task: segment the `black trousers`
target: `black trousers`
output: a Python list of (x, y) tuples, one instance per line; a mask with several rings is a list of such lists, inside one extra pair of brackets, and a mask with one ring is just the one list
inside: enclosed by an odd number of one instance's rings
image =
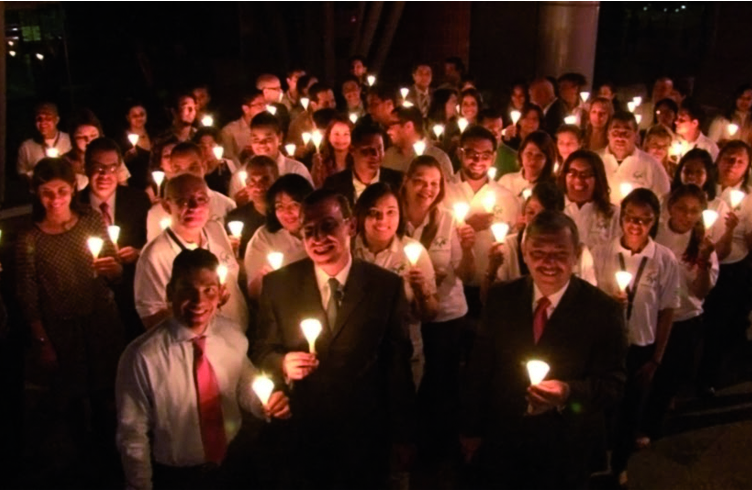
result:
[(152, 468), (153, 472), (152, 476), (153, 488), (157, 490), (207, 490), (221, 488), (225, 487), (221, 482), (221, 470), (219, 466), (208, 464), (196, 466), (184, 467), (176, 467), (164, 465), (157, 463), (152, 463)]

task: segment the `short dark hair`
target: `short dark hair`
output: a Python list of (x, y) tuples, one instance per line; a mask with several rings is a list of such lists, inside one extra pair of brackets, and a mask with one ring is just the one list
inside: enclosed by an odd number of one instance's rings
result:
[(302, 204), (306, 196), (312, 192), (313, 188), (309, 181), (300, 175), (296, 174), (287, 174), (282, 176), (274, 182), (267, 192), (266, 197), (267, 204), (266, 225), (268, 231), (274, 233), (283, 228), (276, 216), (275, 203), (276, 196), (283, 192), (291, 197), (295, 201)]
[(532, 236), (549, 235), (556, 234), (564, 230), (568, 229), (571, 235), (573, 244), (576, 249), (580, 244), (580, 238), (577, 226), (573, 219), (559, 210), (546, 209), (535, 216), (531, 222), (525, 227), (525, 241), (528, 241)]
[(425, 133), (424, 120), (421, 111), (416, 107), (406, 107), (402, 106), (395, 108), (392, 112), (392, 114), (396, 115), (401, 126), (409, 122), (413, 123), (416, 133), (422, 137)]
[(252, 88), (243, 93), (241, 97), (241, 105), (246, 105), (250, 106), (254, 99), (259, 97), (263, 97), (263, 93), (260, 89)]
[(78, 195), (76, 174), (70, 162), (64, 158), (52, 158), (46, 157), (39, 161), (33, 170), (31, 182), (31, 188), (34, 195), (34, 200), (32, 204), (32, 217), (35, 222), (40, 222), (45, 218), (46, 212), (39, 198), (39, 187), (53, 180), (61, 180), (71, 185), (73, 189), (73, 193), (70, 206), (72, 210), (78, 210), (82, 207), (78, 204)]
[(687, 113), (691, 120), (697, 120), (700, 126), (704, 123), (705, 119), (705, 112), (702, 108), (701, 105), (694, 100), (687, 97), (682, 103), (680, 108), (680, 112), (683, 111)]
[(208, 186), (203, 178), (199, 177), (196, 175), (188, 173), (182, 173), (168, 180), (165, 186), (165, 198), (173, 196), (177, 189), (179, 187), (185, 183), (200, 183), (205, 185), (208, 190)]
[(609, 124), (609, 127), (613, 125), (616, 121), (630, 124), (633, 129), (637, 131), (638, 125), (635, 116), (632, 112), (622, 110), (614, 113)]
[(331, 189), (322, 188), (314, 191), (309, 194), (303, 199), (301, 213), (305, 214), (306, 209), (310, 208), (322, 202), (329, 200), (334, 200), (338, 204), (345, 219), (351, 218), (353, 215), (351, 207), (348, 198), (336, 191)]
[(674, 113), (678, 113), (679, 109), (677, 102), (670, 98), (664, 98), (657, 102), (654, 107), (654, 111), (658, 110), (660, 106), (668, 106)]
[(81, 109), (72, 118), (70, 126), (70, 135), (72, 140), (74, 132), (81, 126), (91, 126), (96, 127), (101, 137), (103, 134), (103, 129), (100, 121), (94, 113), (89, 109)]
[(256, 156), (251, 156), (245, 164), (247, 169), (253, 168), (257, 168), (270, 169), (273, 173), (276, 180), (279, 176), (279, 168), (275, 160), (267, 156), (263, 155), (254, 155)]
[(472, 140), (487, 140), (492, 143), (493, 150), (495, 151), (497, 147), (496, 139), (491, 131), (482, 126), (478, 125), (472, 125), (463, 132), (460, 138), (460, 147), (464, 146), (467, 141)]
[(499, 110), (491, 108), (481, 110), (478, 114), (477, 120), (481, 124), (487, 120), (504, 119), (502, 114)]
[(355, 125), (351, 134), (351, 145), (357, 147), (365, 144), (367, 139), (379, 135), (383, 140), (384, 136), (383, 131), (379, 125), (366, 122), (362, 122)]
[(622, 200), (620, 210), (620, 219), (623, 223), (626, 207), (630, 204), (640, 206), (649, 206), (655, 215), (653, 226), (650, 231), (650, 237), (655, 238), (657, 234), (661, 214), (660, 211), (660, 202), (657, 196), (650, 189), (644, 188), (637, 188), (631, 192)]
[(201, 153), (200, 149), (197, 144), (190, 141), (179, 142), (172, 150), (171, 153), (171, 157), (177, 156), (181, 156), (193, 153), (200, 157)]
[(192, 99), (195, 103), (196, 99), (192, 93), (187, 91), (185, 92), (180, 92), (175, 95), (172, 101), (171, 108), (174, 112), (175, 111), (179, 110), (181, 100), (188, 98)]
[(565, 82), (569, 82), (574, 84), (579, 87), (583, 87), (587, 84), (587, 80), (585, 76), (579, 73), (570, 72), (562, 75), (557, 79), (558, 83)]
[(215, 271), (219, 265), (219, 260), (213, 253), (205, 249), (198, 248), (194, 250), (185, 249), (178, 254), (173, 261), (171, 277), (167, 285), (167, 295), (171, 298), (178, 281), (186, 277), (195, 271), (205, 269)]
[(326, 84), (321, 82), (317, 82), (312, 85), (309, 89), (308, 95), (310, 99), (315, 100), (318, 104), (318, 95), (321, 93), (334, 90)]
[(194, 135), (191, 140), (196, 144), (200, 144), (201, 139), (205, 136), (211, 136), (213, 140), (217, 143), (221, 143), (221, 134), (219, 129), (211, 126), (207, 126), (199, 129)]
[(263, 111), (252, 118), (250, 126), (250, 130), (257, 129), (262, 129), (267, 128), (272, 130), (276, 134), (280, 134), (282, 131), (281, 125), (278, 118), (267, 111)]
[(119, 146), (112, 138), (100, 137), (90, 142), (86, 149), (84, 159), (85, 171), (87, 175), (90, 175), (93, 167), (93, 154), (100, 152), (107, 152), (111, 151), (116, 153), (118, 157), (118, 161), (122, 163), (122, 154)]
[(424, 60), (420, 60), (420, 61), (413, 63), (411, 71), (412, 75), (413, 74), (422, 66), (424, 66), (429, 67), (433, 72), (433, 69), (430, 63), (429, 63)]
[(681, 175), (684, 167), (691, 161), (700, 161), (704, 166), (706, 174), (706, 180), (703, 189), (707, 195), (707, 199), (711, 201), (715, 199), (717, 191), (716, 187), (717, 177), (717, 170), (711, 155), (706, 150), (698, 148), (694, 148), (682, 156), (676, 169), (671, 186), (672, 191), (682, 186)]
[(532, 189), (530, 199), (534, 198), (547, 210), (563, 211), (565, 207), (565, 197), (563, 191), (553, 181), (545, 180), (537, 183)]
[(385, 84), (376, 84), (368, 89), (368, 95), (372, 95), (375, 96), (382, 101), (386, 101), (388, 100), (392, 102), (394, 106), (397, 106), (398, 100), (397, 90), (393, 87)]
[(353, 212), (357, 223), (356, 229), (358, 234), (365, 233), (364, 224), (371, 208), (375, 206), (378, 201), (384, 197), (391, 195), (395, 197), (399, 211), (399, 221), (396, 232), (396, 235), (401, 238), (404, 234), (406, 225), (403, 214), (402, 209), (401, 197), (398, 189), (395, 189), (387, 183), (383, 182), (378, 182), (367, 187), (355, 204)]
[(320, 109), (313, 113), (312, 117), (315, 127), (322, 129), (327, 128), (332, 121), (337, 118), (339, 114), (337, 110), (332, 108), (323, 108), (325, 109)]

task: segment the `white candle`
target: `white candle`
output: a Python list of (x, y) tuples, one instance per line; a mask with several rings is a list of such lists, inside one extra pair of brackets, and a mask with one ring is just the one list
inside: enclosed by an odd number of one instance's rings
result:
[(36, 56), (39, 61), (40, 59), (40, 61), (44, 59), (44, 55), (40, 53), (36, 53)]
[(320, 146), (323, 140), (323, 134), (317, 129), (313, 131), (311, 135), (311, 139), (314, 145), (317, 152), (319, 152)]
[(524, 200), (527, 201), (532, 195), (532, 190), (529, 188), (525, 188), (527, 189), (523, 189), (522, 193), (521, 193)]
[(683, 146), (681, 142), (680, 141), (676, 141), (671, 144), (670, 149), (670, 154), (674, 156), (681, 157), (683, 153)]
[(739, 206), (746, 196), (744, 192), (738, 189), (732, 189), (729, 193), (729, 201), (732, 209), (735, 209)]
[(356, 124), (358, 120), (358, 115), (355, 113), (350, 113), (349, 116), (349, 120), (354, 124)]
[(137, 144), (139, 140), (139, 135), (134, 133), (130, 133), (129, 135), (128, 133), (128, 139), (131, 144), (135, 147)]
[(704, 226), (706, 230), (711, 228), (718, 218), (718, 214), (716, 211), (709, 209), (702, 211), (702, 217)]
[(416, 155), (421, 156), (424, 152), (426, 148), (426, 144), (424, 140), (420, 140), (416, 142), (415, 142), (413, 146), (414, 152), (415, 150)]
[(617, 271), (615, 274), (615, 278), (618, 286), (621, 292), (625, 291), (631, 282), (633, 277), (632, 274), (626, 271)]
[(90, 251), (94, 258), (97, 259), (103, 247), (104, 242), (102, 238), (98, 237), (91, 237), (87, 239), (87, 244)]
[(239, 171), (239, 178), (243, 187), (245, 187), (247, 182), (247, 171), (243, 170)]
[(273, 115), (276, 115), (277, 111), (277, 108), (273, 105), (270, 104), (266, 106), (266, 111)]
[(489, 191), (484, 194), (482, 201), (484, 208), (487, 213), (493, 213), (496, 203), (496, 196), (494, 192)]
[(367, 82), (369, 86), (373, 86), (376, 82), (376, 77), (373, 75), (368, 75), (367, 78)]
[(232, 221), (227, 224), (230, 231), (232, 237), (236, 238), (240, 238), (242, 234), (244, 227), (244, 223), (241, 221)]
[(301, 323), (301, 328), (304, 336), (308, 342), (309, 346), (309, 353), (316, 353), (315, 343), (322, 330), (322, 326), (318, 319), (304, 319)]
[(564, 118), (564, 123), (568, 125), (575, 125), (577, 122), (577, 117), (574, 115), (569, 115)]
[(165, 217), (160, 220), (160, 228), (163, 230), (171, 226), (171, 218), (169, 217)]
[(308, 145), (308, 144), (311, 140), (312, 134), (309, 132), (303, 132), (301, 136), (302, 136), (302, 138), (304, 145)]
[(512, 123), (516, 125), (519, 120), (521, 116), (521, 112), (516, 110), (512, 110), (510, 113)]
[(119, 226), (115, 225), (111, 225), (107, 227), (108, 233), (108, 234), (113, 244), (117, 246), (117, 244), (119, 237), (121, 229)]
[(270, 252), (267, 256), (267, 260), (272, 268), (275, 270), (281, 269), (284, 259), (284, 255), (280, 252)]
[(152, 177), (159, 190), (161, 187), (161, 185), (165, 178), (165, 172), (158, 170), (152, 172)]
[(310, 99), (306, 97), (301, 97), (300, 102), (306, 111), (309, 105)]
[(470, 208), (469, 204), (464, 202), (458, 202), (454, 204), (453, 209), (455, 217), (458, 223), (461, 224), (463, 223), (466, 217), (469, 212)]
[(296, 146), (294, 143), (289, 143), (285, 145), (285, 150), (288, 156), (293, 156), (295, 152)]
[(416, 265), (423, 250), (423, 246), (419, 243), (415, 242), (411, 242), (404, 246), (404, 252), (412, 266)]
[(400, 89), (400, 92), (404, 100), (408, 96), (409, 92), (409, 89), (405, 87), (404, 87)]
[(638, 125), (640, 124), (642, 119), (642, 115), (640, 114), (636, 114), (635, 117), (636, 122)]
[(538, 385), (545, 378), (548, 373), (550, 369), (549, 365), (543, 361), (537, 360), (528, 361), (526, 365), (530, 380), (531, 385)]
[(462, 117), (460, 118), (459, 118), (457, 123), (461, 133), (465, 130), (469, 124), (469, 123), (467, 119), (463, 117)]
[(415, 107), (413, 106), (415, 105), (411, 102), (406, 100), (402, 102), (402, 107), (407, 108)]
[(227, 277), (229, 271), (228, 270), (227, 266), (224, 264), (219, 264), (216, 270), (219, 280), (220, 284), (225, 284)]
[(438, 138), (443, 134), (444, 130), (444, 126), (441, 124), (435, 124), (432, 129), (436, 137), (437, 138)]
[(255, 393), (258, 397), (264, 407), (267, 407), (269, 400), (274, 388), (274, 384), (271, 379), (264, 375), (258, 375), (254, 380), (252, 384), (252, 388)]
[(51, 147), (53, 148), (47, 148), (45, 149), (45, 153), (46, 157), (52, 158), (56, 158), (59, 157), (59, 151), (57, 148)]
[(634, 102), (635, 101), (630, 101), (627, 103), (628, 109), (630, 112), (634, 112), (636, 106)]
[(632, 191), (633, 191), (634, 187), (631, 183), (627, 182), (622, 182), (619, 187), (621, 195), (622, 195), (622, 199), (629, 195)]
[(637, 96), (633, 97), (632, 101), (636, 107), (640, 106), (642, 102), (642, 97), (640, 96)]
[(730, 136), (734, 136), (737, 132), (739, 130), (739, 126), (737, 124), (731, 123), (727, 125), (727, 130)]
[(490, 167), (487, 172), (487, 175), (490, 180), (495, 180), (497, 173), (497, 168), (493, 167)]
[(224, 152), (224, 150), (222, 146), (214, 146), (213, 151), (214, 155), (217, 160), (221, 160), (223, 156)]
[(583, 102), (586, 102), (588, 99), (590, 95), (590, 93), (586, 91), (582, 91), (581, 93), (580, 91), (580, 96)]
[(203, 116), (201, 120), (201, 124), (205, 127), (209, 127), (214, 125), (214, 121), (212, 116), (207, 114), (208, 115)]
[(500, 243), (504, 241), (508, 233), (510, 226), (506, 223), (501, 222), (499, 223), (495, 223), (491, 225), (491, 230), (496, 242)]

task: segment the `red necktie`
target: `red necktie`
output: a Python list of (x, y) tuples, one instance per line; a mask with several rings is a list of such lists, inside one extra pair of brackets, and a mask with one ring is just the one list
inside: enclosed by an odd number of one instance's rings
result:
[(102, 202), (99, 207), (100, 207), (101, 212), (106, 225), (110, 227), (113, 223), (112, 218), (110, 214), (109, 204), (106, 202)]
[(538, 301), (534, 314), (533, 323), (533, 328), (534, 342), (537, 344), (544, 331), (548, 318), (547, 313), (547, 309), (551, 304), (550, 300), (546, 297), (541, 297)]
[(225, 455), (227, 445), (219, 386), (213, 369), (204, 352), (206, 340), (205, 336), (193, 338), (194, 350), (194, 373), (196, 386), (200, 426), (206, 461), (220, 464)]

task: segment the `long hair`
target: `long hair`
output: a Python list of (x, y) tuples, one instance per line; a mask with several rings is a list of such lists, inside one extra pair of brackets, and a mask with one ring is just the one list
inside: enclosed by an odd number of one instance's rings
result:
[(566, 194), (567, 190), (566, 183), (566, 177), (573, 162), (576, 160), (584, 161), (588, 164), (595, 177), (595, 184), (593, 192), (592, 200), (598, 213), (603, 217), (609, 219), (613, 216), (614, 209), (611, 205), (610, 198), (610, 189), (603, 161), (598, 154), (588, 150), (581, 149), (574, 152), (566, 159), (562, 166), (558, 179), (558, 184), (562, 191)]
[(745, 83), (736, 89), (724, 115), (729, 121), (733, 120), (737, 110), (736, 107), (736, 101), (747, 91), (752, 89), (752, 84)]
[[(608, 113), (608, 118), (604, 130), (606, 134), (612, 118), (615, 112), (615, 109), (612, 101), (604, 97), (596, 97), (591, 101), (590, 108), (596, 104), (600, 104), (604, 106)], [(590, 112), (588, 109), (585, 125), (585, 129), (583, 137), (585, 144), (588, 144), (593, 133), (593, 127), (590, 121)]]
[(438, 208), (445, 196), (446, 192), (445, 188), (446, 186), (445, 178), (440, 164), (434, 157), (427, 155), (423, 155), (414, 158), (409, 167), (400, 192), (403, 206), (407, 206), (406, 191), (406, 182), (413, 177), (419, 168), (424, 167), (436, 168), (441, 176), (439, 192), (430, 207), (429, 212), (429, 220), (422, 233), (419, 240), (427, 251), (438, 233)]
[[(326, 164), (330, 163), (334, 166), (335, 151), (329, 140), (333, 127), (337, 124), (343, 124), (347, 126), (352, 134), (354, 127), (353, 123), (346, 117), (342, 115), (338, 115), (333, 118), (327, 126), (324, 136), (321, 152), (322, 161)], [(346, 168), (351, 168), (353, 162), (352, 155), (348, 152), (346, 159)]]
[[(695, 224), (690, 235), (690, 240), (682, 256), (682, 260), (688, 263), (692, 264), (696, 263), (699, 255), (699, 248), (701, 243), (705, 236), (705, 229), (703, 219), (699, 219)], [(689, 184), (687, 185), (682, 185), (672, 190), (667, 203), (669, 210), (681, 199), (685, 197), (691, 197), (697, 199), (704, 210), (707, 206), (707, 200), (706, 193), (695, 185)]]
[(475, 99), (478, 110), (478, 115), (475, 116), (477, 121), (478, 116), (483, 108), (483, 102), (481, 94), (475, 88), (469, 88), (462, 91), (458, 98), (458, 104), (462, 107), (462, 102), (465, 98), (470, 97)]
[(700, 161), (704, 166), (706, 174), (706, 180), (702, 190), (706, 193), (708, 202), (714, 200), (716, 196), (716, 184), (717, 180), (716, 169), (711, 156), (707, 151), (699, 148), (694, 148), (685, 154), (681, 159), (679, 163), (671, 185), (672, 192), (684, 185), (681, 180), (681, 173), (689, 161)]
[(638, 188), (634, 190), (623, 199), (621, 203), (620, 214), (620, 218), (623, 222), (627, 205), (631, 204), (639, 206), (646, 206), (651, 208), (655, 216), (654, 223), (649, 232), (649, 235), (652, 239), (656, 237), (659, 225), (660, 213), (660, 203), (657, 197), (650, 189), (644, 188)]
[(546, 156), (546, 161), (536, 182), (540, 182), (546, 180), (554, 180), (554, 169), (557, 153), (556, 146), (552, 138), (546, 133), (542, 131), (535, 131), (527, 136), (520, 145), (517, 155), (517, 161), (524, 174), (524, 168), (522, 164), (522, 154), (528, 145), (533, 144)]
[(447, 122), (446, 105), (452, 95), (457, 95), (457, 91), (449, 88), (442, 88), (436, 90), (433, 95), (430, 107), (428, 113), (428, 120), (438, 123), (444, 124)]
[(364, 243), (366, 240), (365, 221), (369, 214), (371, 208), (373, 208), (380, 199), (391, 195), (396, 199), (399, 213), (399, 220), (396, 232), (396, 237), (403, 238), (405, 231), (405, 223), (400, 194), (399, 190), (393, 188), (387, 183), (383, 182), (379, 182), (367, 187), (355, 204), (353, 212), (356, 219), (356, 231), (363, 237)]
[(313, 186), (303, 177), (297, 174), (286, 174), (274, 182), (267, 192), (266, 199), (267, 203), (266, 226), (269, 232), (274, 233), (282, 229), (282, 225), (276, 217), (275, 201), (278, 194), (283, 193), (287, 193), (295, 202), (302, 203), (305, 197), (313, 192)]
[(50, 158), (48, 157), (41, 160), (34, 168), (31, 181), (31, 187), (34, 197), (32, 205), (32, 217), (34, 222), (39, 222), (43, 221), (46, 215), (46, 210), (42, 204), (39, 195), (39, 188), (43, 185), (54, 180), (61, 180), (69, 184), (73, 189), (71, 198), (70, 209), (74, 212), (81, 214), (83, 208), (80, 204), (78, 195), (76, 174), (70, 162), (63, 158)]

